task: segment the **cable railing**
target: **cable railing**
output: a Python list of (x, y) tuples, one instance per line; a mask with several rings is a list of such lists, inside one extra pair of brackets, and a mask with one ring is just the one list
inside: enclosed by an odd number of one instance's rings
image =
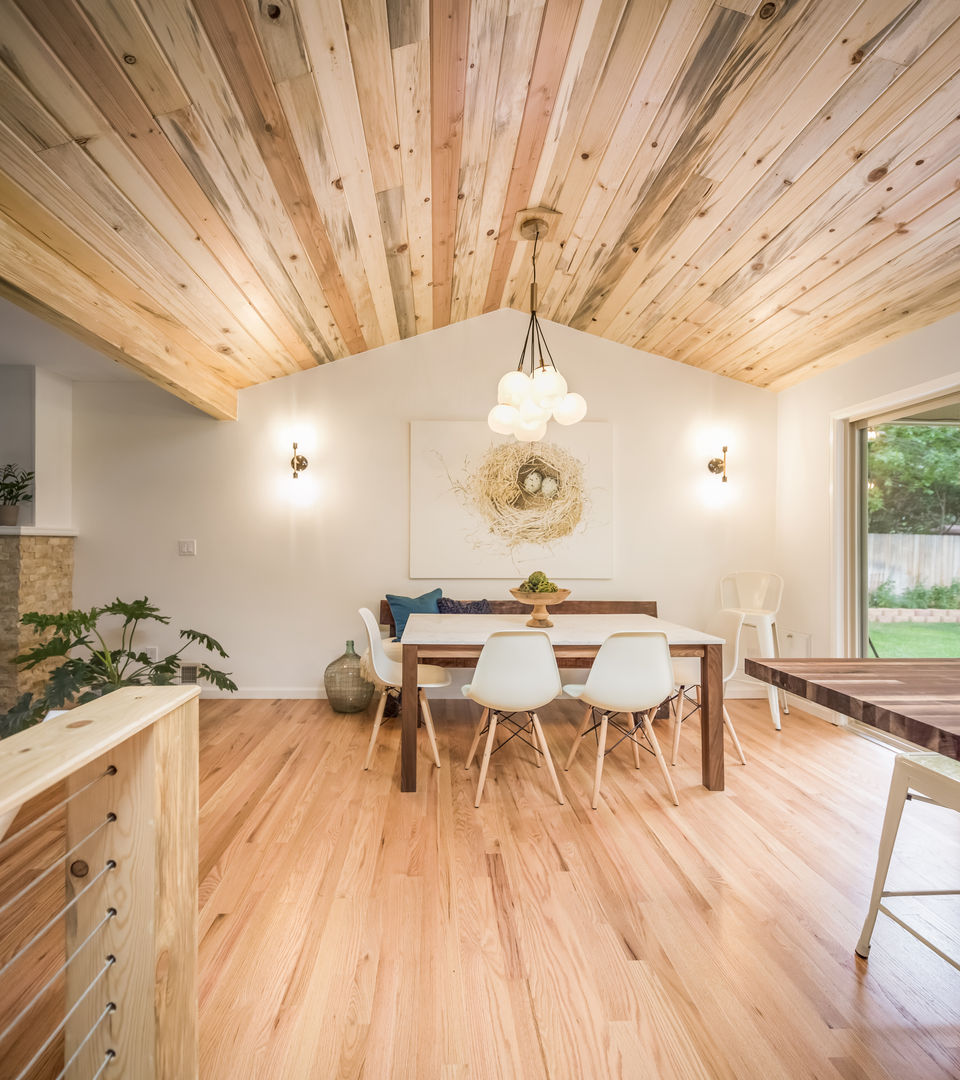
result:
[(197, 1080), (197, 922), (198, 690), (196, 686), (125, 688), (0, 741), (0, 1080)]

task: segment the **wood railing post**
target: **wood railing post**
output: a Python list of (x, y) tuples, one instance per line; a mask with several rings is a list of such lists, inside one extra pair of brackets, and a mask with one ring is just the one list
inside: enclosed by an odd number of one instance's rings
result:
[[(115, 959), (100, 982), (106, 991), (88, 994), (72, 1016), (65, 1033), (66, 1059), (71, 1057), (111, 1001), (117, 1007), (101, 1023), (105, 1038), (93, 1038), (80, 1049), (76, 1075), (92, 1075), (102, 1063), (106, 1045), (117, 1053), (108, 1074), (121, 1080), (196, 1080), (198, 1073), (197, 1011), (198, 703), (194, 697), (72, 775), (68, 785), (76, 792), (111, 766), (117, 771), (68, 805), (67, 849), (92, 832), (111, 813), (117, 818), (85, 845), (83, 863), (68, 861), (66, 873), (68, 904), (111, 861), (117, 864), (67, 912), (67, 956), (82, 949), (68, 969), (66, 1009), (75, 1004), (112, 955)], [(116, 911), (86, 947), (80, 947), (112, 908)]]

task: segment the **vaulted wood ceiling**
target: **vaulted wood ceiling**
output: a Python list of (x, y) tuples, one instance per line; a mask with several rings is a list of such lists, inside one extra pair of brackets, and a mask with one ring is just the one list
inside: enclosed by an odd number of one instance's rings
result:
[(586, 331), (762, 386), (780, 388), (960, 308), (960, 4), (953, 0), (279, 0), (0, 0), (0, 293), (82, 338), (217, 417), (235, 416), (236, 389), (529, 299), (530, 245), (514, 231), (518, 212), (538, 205), (558, 213), (538, 261), (542, 315)]

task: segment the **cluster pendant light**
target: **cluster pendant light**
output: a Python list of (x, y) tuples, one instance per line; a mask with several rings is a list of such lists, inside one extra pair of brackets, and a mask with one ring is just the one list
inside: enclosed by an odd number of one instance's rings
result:
[(488, 425), (495, 433), (514, 436), (521, 442), (534, 442), (543, 439), (551, 416), (561, 425), (573, 425), (584, 418), (588, 404), (580, 394), (568, 392), (566, 380), (557, 369), (537, 318), (536, 254), (539, 235), (546, 230), (546, 224), (541, 218), (532, 218), (522, 222), (521, 235), (534, 241), (532, 260), (533, 271), (530, 320), (518, 365), (499, 380), (497, 403), (488, 413)]

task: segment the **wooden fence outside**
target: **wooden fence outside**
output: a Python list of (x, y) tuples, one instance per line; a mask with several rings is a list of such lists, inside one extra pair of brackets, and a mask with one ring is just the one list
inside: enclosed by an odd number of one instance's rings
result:
[(927, 587), (934, 585), (949, 585), (960, 579), (960, 535), (869, 534), (868, 539), (868, 589), (873, 590), (885, 581), (892, 581), (894, 590), (900, 592), (917, 584)]

